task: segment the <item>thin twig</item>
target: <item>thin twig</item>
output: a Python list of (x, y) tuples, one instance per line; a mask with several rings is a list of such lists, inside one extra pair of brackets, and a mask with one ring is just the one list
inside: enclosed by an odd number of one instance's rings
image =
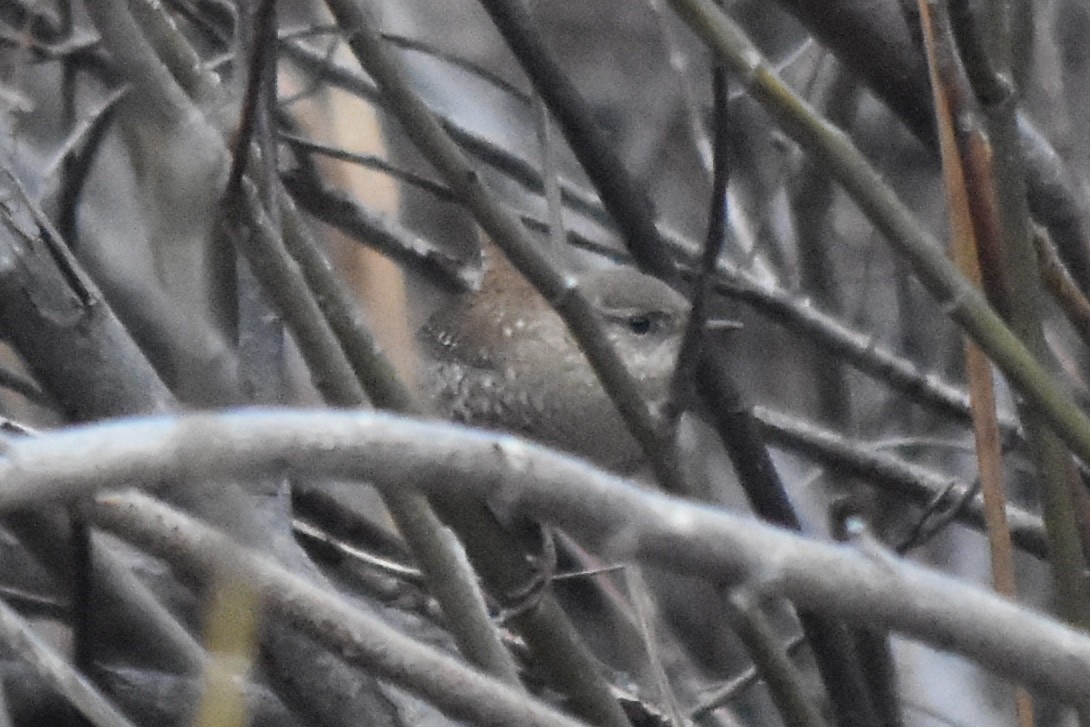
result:
[[(691, 709), (688, 716), (693, 720), (697, 720), (737, 699), (750, 687), (760, 681), (761, 675), (756, 667), (748, 667), (743, 672), (716, 689), (712, 693), (701, 699), (697, 705)], [(800, 635), (791, 639), (785, 644), (784, 649), (789, 656), (795, 655), (806, 643), (805, 637)]]
[(483, 274), (481, 267), (455, 258), (443, 249), (403, 226), (399, 222), (371, 209), (346, 193), (326, 186), (321, 181), (301, 180), (288, 173), (283, 180), (286, 188), (301, 207), (316, 218), (332, 226), (414, 271), (419, 273), (452, 292), (468, 292), (478, 288)]
[(548, 49), (535, 23), (521, 0), (481, 0), (481, 4), (489, 14), (510, 49), (557, 122), (572, 151), (599, 193), (604, 205), (619, 228), (640, 268), (673, 285), (679, 280), (676, 266), (663, 245), (656, 225), (654, 206), (646, 193), (629, 174), (574, 84)]
[(232, 161), (225, 193), (229, 195), (237, 195), (250, 155), (250, 148), (258, 123), (259, 105), (269, 64), (275, 64), (275, 46), (266, 42), (271, 30), (275, 28), (276, 18), (276, 0), (258, 0), (258, 6), (254, 13), (253, 29), (249, 36), (249, 53), (245, 91), (242, 101), (239, 125), (232, 144)]
[(774, 702), (785, 724), (801, 727), (824, 727), (826, 723), (815, 705), (808, 700), (799, 674), (779, 645), (779, 640), (774, 629), (760, 609), (758, 599), (751, 593), (737, 589), (726, 600), (730, 607), (727, 616), (736, 632), (745, 645), (757, 668), (768, 686)]
[(136, 727), (91, 684), (88, 679), (67, 663), (66, 659), (46, 645), (30, 625), (6, 603), (0, 600), (0, 637), (7, 646), (33, 667), (39, 676), (44, 680), (95, 727)]
[(325, 144), (293, 134), (281, 131), (277, 136), (278, 139), (287, 143), (295, 150), (307, 153), (313, 153), (333, 159), (344, 161), (381, 172), (399, 181), (404, 182), (429, 193), (439, 200), (451, 203), (458, 203), (459, 199), (449, 188), (423, 175), (398, 166), (380, 156), (372, 154), (363, 154)]
[(541, 176), (544, 183), (549, 225), (549, 238), (553, 254), (558, 262), (564, 262), (566, 250), (566, 239), (561, 192), (559, 182), (556, 155), (548, 109), (539, 95), (534, 93), (533, 104), (539, 146), (541, 157)]
[(729, 150), (731, 138), (728, 113), (729, 80), (723, 67), (716, 63), (712, 70), (713, 119), (712, 182), (709, 202), (707, 227), (691, 301), (691, 307), (679, 352), (672, 387), (672, 401), (675, 407), (673, 415), (678, 417), (684, 408), (683, 402), (691, 390), (703, 347), (709, 308), (714, 290), (716, 268), (726, 237), (728, 213), (728, 192), (730, 176)]
[(1090, 349), (1090, 303), (1060, 259), (1054, 246), (1042, 228), (1035, 231), (1032, 237), (1034, 248), (1037, 254), (1038, 270), (1043, 283), (1084, 345)]
[[(919, 466), (881, 450), (880, 446), (860, 442), (794, 417), (759, 406), (754, 413), (769, 440), (781, 447), (810, 458), (829, 467), (833, 472), (853, 477), (906, 499), (921, 507), (925, 507), (941, 494), (948, 492), (960, 499), (972, 490), (973, 485)], [(1008, 521), (1015, 544), (1038, 558), (1047, 558), (1047, 545), (1043, 523), (1040, 518), (1022, 509), (1008, 504), (1006, 509)], [(984, 527), (983, 501), (976, 495), (957, 514), (962, 521), (980, 530)]]

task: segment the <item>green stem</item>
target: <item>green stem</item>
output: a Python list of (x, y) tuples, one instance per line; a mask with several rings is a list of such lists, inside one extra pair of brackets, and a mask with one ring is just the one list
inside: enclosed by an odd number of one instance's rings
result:
[(1069, 393), (1054, 380), (975, 288), (953, 266), (936, 240), (921, 228), (905, 206), (843, 132), (821, 119), (812, 108), (777, 77), (775, 72), (738, 26), (707, 0), (670, 0), (671, 4), (700, 38), (739, 76), (751, 94), (777, 122), (781, 128), (807, 151), (837, 180), (894, 248), (909, 261), (922, 284), (940, 303), (945, 311), (987, 354), (1029, 404), (1039, 411), (1054, 431), (1085, 462), (1090, 463), (1090, 422), (1075, 404)]

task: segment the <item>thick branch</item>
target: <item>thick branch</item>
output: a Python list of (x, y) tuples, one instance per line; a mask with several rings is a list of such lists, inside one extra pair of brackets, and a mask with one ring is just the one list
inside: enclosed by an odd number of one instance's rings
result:
[(226, 415), (201, 415), (128, 420), (66, 430), (12, 443), (0, 464), (0, 509), (46, 498), (71, 497), (128, 482), (192, 481), (261, 476), (288, 471), (367, 480), (387, 489), (413, 484), (427, 493), (485, 498), (501, 511), (557, 523), (599, 547), (606, 556), (620, 560), (634, 558), (720, 582), (746, 581), (814, 610), (892, 630), (977, 660), (1000, 674), (1077, 705), (1090, 706), (1085, 684), (1090, 680), (1090, 638), (1049, 619), (982, 590), (893, 557), (821, 543), (735, 515), (645, 491), (623, 480), (519, 439), (379, 414), (258, 410)]

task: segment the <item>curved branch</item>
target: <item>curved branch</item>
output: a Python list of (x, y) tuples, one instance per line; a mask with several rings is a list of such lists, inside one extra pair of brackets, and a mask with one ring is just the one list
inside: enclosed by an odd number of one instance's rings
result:
[(230, 414), (119, 420), (11, 442), (0, 464), (0, 511), (48, 499), (71, 498), (126, 482), (150, 483), (261, 476), (293, 470), (321, 476), (366, 479), (387, 490), (412, 485), (428, 493), (485, 498), (499, 511), (557, 523), (596, 545), (609, 557), (621, 560), (634, 558), (721, 582), (745, 582), (814, 610), (897, 631), (941, 649), (968, 656), (1004, 676), (1079, 706), (1090, 707), (1090, 637), (985, 591), (893, 557), (815, 541), (729, 513), (647, 491), (581, 462), (513, 437), (477, 432), (449, 425), (370, 413), (251, 410)]

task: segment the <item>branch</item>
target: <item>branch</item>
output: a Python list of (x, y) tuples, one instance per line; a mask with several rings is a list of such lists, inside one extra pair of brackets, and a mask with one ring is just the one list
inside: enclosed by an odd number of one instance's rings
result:
[(264, 476), (294, 472), (367, 481), (387, 490), (411, 485), (428, 494), (486, 499), (503, 512), (556, 523), (601, 549), (603, 555), (617, 560), (636, 559), (722, 583), (744, 583), (824, 613), (886, 628), (973, 659), (1004, 676), (1073, 704), (1090, 707), (1090, 637), (981, 589), (893, 557), (817, 542), (737, 515), (650, 492), (582, 462), (513, 437), (379, 414), (320, 411), (252, 410), (230, 414), (135, 419), (74, 428), (13, 442), (0, 462), (0, 508), (85, 495), (126, 482), (192, 481)]
[[(823, 44), (854, 73), (897, 115), (916, 136), (938, 149), (933, 127), (933, 110), (927, 67), (922, 48), (914, 41), (897, 0), (779, 0), (779, 4), (792, 14)], [(1065, 167), (1062, 159), (1024, 114), (1019, 114), (1017, 120), (1018, 143), (1023, 158), (1029, 204), (1035, 217), (1049, 229), (1084, 293), (1090, 286), (1090, 259), (1086, 244), (1087, 205), (1079, 183)]]
[(735, 23), (706, 0), (671, 0), (672, 5), (708, 46), (743, 80), (750, 95), (765, 108), (787, 134), (824, 165), (897, 252), (911, 263), (917, 277), (953, 320), (982, 348), (1029, 404), (1037, 408), (1053, 429), (1084, 462), (1090, 463), (1090, 419), (1076, 406), (1062, 384), (1056, 382), (981, 295), (948, 260), (935, 239), (922, 228), (873, 167), (844, 134), (817, 115), (810, 106), (779, 79), (765, 59)]
[(0, 640), (34, 668), (40, 677), (61, 696), (74, 706), (94, 727), (136, 727), (61, 655), (45, 644), (26, 620), (4, 602), (0, 601)]
[[(783, 448), (821, 463), (838, 475), (856, 477), (870, 486), (879, 488), (904, 498), (923, 509), (944, 501), (958, 502), (963, 501), (972, 488), (970, 484), (922, 467), (882, 451), (874, 451), (863, 443), (786, 414), (757, 406), (753, 412), (767, 439)], [(1008, 503), (1006, 514), (1012, 537), (1017, 546), (1038, 558), (1047, 557), (1047, 542), (1041, 518)], [(983, 500), (977, 493), (958, 510), (957, 519), (979, 530), (984, 528)]]
[(516, 687), (468, 668), (452, 657), (403, 635), (376, 617), (362, 611), (345, 598), (320, 589), (265, 556), (159, 502), (137, 493), (106, 498), (87, 506), (87, 511), (94, 523), (138, 544), (205, 581), (227, 572), (250, 584), (260, 595), (266, 607), (348, 661), (431, 702), (453, 717), (477, 724), (553, 727), (577, 727), (580, 723), (531, 698)]

